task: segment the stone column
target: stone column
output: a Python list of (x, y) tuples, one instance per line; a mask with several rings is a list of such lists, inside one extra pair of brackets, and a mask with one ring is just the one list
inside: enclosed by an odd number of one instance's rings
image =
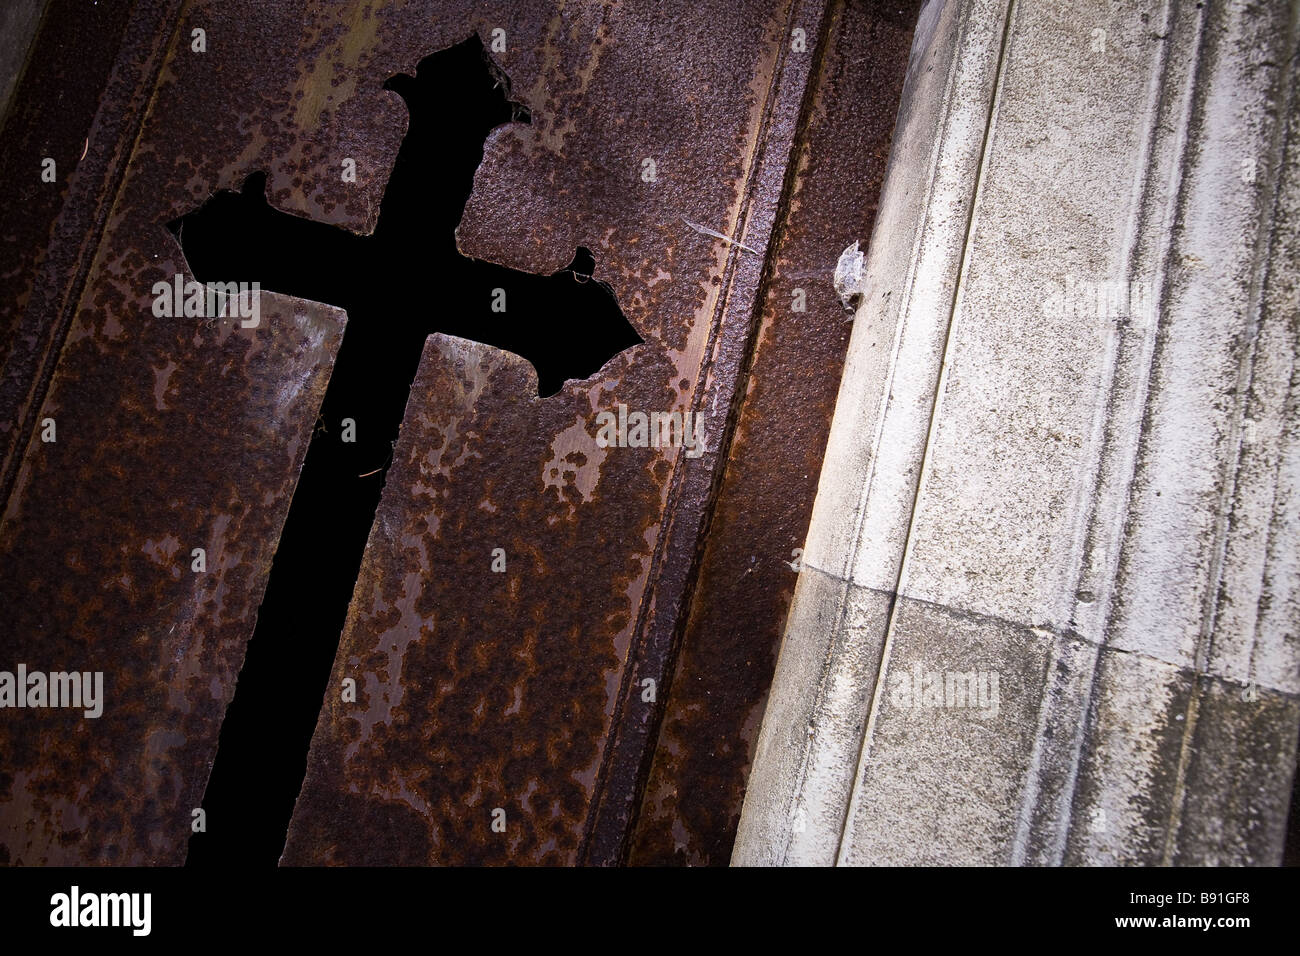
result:
[(1280, 861), (1300, 723), (1300, 383), (1300, 109), (1296, 103), (1298, 3), (930, 0), (921, 16), (809, 536), (733, 854), (733, 864), (1271, 864)]

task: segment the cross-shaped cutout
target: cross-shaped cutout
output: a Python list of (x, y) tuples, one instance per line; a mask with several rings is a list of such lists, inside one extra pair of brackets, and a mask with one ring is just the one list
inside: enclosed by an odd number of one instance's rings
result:
[[(280, 541), (255, 630), (221, 734), (218, 753), (203, 804), (209, 819), (223, 821), (212, 837), (198, 833), (190, 839), (190, 864), (274, 864), (283, 845), (289, 817), (305, 771), (307, 751), (405, 405), (427, 335), (439, 331), (480, 341), (522, 355), (537, 368), (541, 395), (557, 392), (568, 378), (587, 378), (620, 351), (642, 342), (603, 283), (589, 281), (595, 260), (581, 247), (568, 269), (544, 278), (460, 256), (453, 239), (489, 130), (520, 115), (476, 38), (422, 60), (415, 78), (399, 74), (384, 85), (405, 99), (411, 118), (386, 190), (375, 232), (369, 237), (275, 210), (266, 201), (264, 175), (252, 175), (239, 193), (219, 192), (200, 209), (169, 224), (196, 279), (202, 282), (258, 281), (261, 288), (340, 306), (349, 314), (346, 330)], [(343, 441), (343, 419), (352, 419), (355, 441)], [(505, 312), (492, 310), (497, 290), (504, 290)]]
[[(436, 54), (421, 62), (415, 78), (400, 73), (383, 85), (404, 97), (411, 120), (389, 180), (374, 233), (367, 237), (275, 209), (267, 202), (265, 174), (252, 174), (239, 192), (220, 191), (199, 209), (168, 224), (199, 282), (259, 281), (261, 288), (343, 307), (349, 315), (345, 349), (359, 350), (356, 339), (370, 339), (387, 354), (419, 352), (427, 335), (440, 332), (480, 341), (521, 355), (537, 368), (541, 396), (553, 394), (570, 378), (587, 378), (621, 351), (643, 341), (621, 313), (607, 285), (589, 281), (595, 262), (589, 250), (579, 246), (570, 265), (552, 276), (540, 276), (461, 256), (453, 234), (472, 186), (472, 168), (462, 182), (449, 177), (443, 156), (450, 150), (445, 130), (462, 127), (448, 113), (472, 114), (483, 133), (525, 112), (499, 94), (487, 109), (464, 94), (465, 77), (453, 75), (451, 58)], [(348, 373), (342, 349), (334, 376)], [(473, 39), (462, 46), (482, 53)], [(481, 158), (481, 135), (473, 143)]]

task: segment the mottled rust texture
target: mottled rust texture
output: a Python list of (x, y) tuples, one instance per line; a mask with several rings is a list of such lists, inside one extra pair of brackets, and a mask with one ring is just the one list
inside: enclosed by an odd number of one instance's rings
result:
[[(46, 12), (25, 72), (13, 96), (0, 144), (0, 171), (7, 191), (0, 247), (0, 502), (9, 496), (24, 445), (32, 432), (40, 401), (84, 288), (86, 277), (165, 53), (169, 31), (156, 32), (171, 23), (181, 0), (141, 0), (137, 3), (88, 4), (74, 0), (53, 0)], [(40, 179), (45, 157), (55, 160), (55, 183)]]
[[(662, 697), (647, 708), (642, 689), (648, 680), (666, 690), (670, 679), (675, 646), (692, 587), (710, 511), (719, 486), (737, 410), (744, 396), (744, 376), (758, 325), (761, 286), (781, 202), (792, 177), (796, 139), (811, 85), (826, 6), (821, 0), (808, 0), (793, 5), (780, 32), (772, 80), (761, 102), (754, 157), (744, 180), (739, 223), (733, 233), (754, 252), (733, 255), (724, 274), (723, 304), (707, 345), (694, 405), (717, 423), (711, 433), (715, 454), (700, 466), (677, 469), (663, 537), (657, 544), (648, 595), (642, 609), (642, 631), (630, 657), (622, 704), (613, 729), (582, 862), (604, 865), (624, 862), (629, 834), (662, 714)], [(796, 49), (792, 39), (797, 29), (808, 38), (802, 49)]]
[[(437, 335), (427, 344), (337, 657), (284, 854), (285, 863), (621, 863), (665, 709), (669, 712), (636, 858), (723, 863), (790, 583), (780, 568), (805, 528), (846, 334), (827, 277), (840, 248), (868, 232), (912, 16), (876, 5), (827, 15), (824, 0), (584, 3), (352, 2), (140, 0), (132, 9), (83, 160), (51, 228), (4, 278), (17, 292), (0, 391), (11, 489), (0, 530), (0, 608), (5, 666), (106, 671), (104, 717), (32, 710), (0, 724), (0, 862), (180, 862), (342, 327), (338, 311), (267, 294), (259, 330), (150, 315), (151, 285), (185, 268), (163, 224), (262, 169), (277, 208), (369, 233), (407, 122), (403, 103), (382, 82), (476, 32), (488, 47), (500, 27), (507, 46), (490, 54), (532, 119), (491, 133), (457, 237), (464, 254), (543, 274), (562, 268), (582, 244), (645, 342), (548, 399), (538, 399), (531, 366), (499, 350)], [(595, 415), (618, 407), (703, 414), (706, 454), (688, 459), (679, 448), (598, 448)], [(701, 561), (704, 570), (677, 682), (669, 682)], [(808, 313), (781, 315), (792, 283), (808, 289)], [(706, 554), (702, 542), (721, 489), (720, 543)], [(58, 420), (58, 443), (41, 444), (35, 427), (46, 415)], [(693, 790), (714, 806), (688, 809), (665, 795)], [(207, 548), (208, 572), (190, 572), (190, 548)], [(755, 253), (695, 230), (686, 220), (742, 241)], [(342, 158), (356, 159), (357, 183), (340, 181)], [(784, 208), (786, 237), (772, 260), (772, 238)], [(194, 28), (206, 30), (207, 53), (190, 51)], [(724, 686), (725, 705), (709, 712), (710, 687)], [(357, 702), (342, 700), (343, 679), (356, 680)], [(811, 115), (814, 147), (796, 148)], [(507, 812), (504, 834), (490, 827), (496, 807)], [(492, 571), (494, 548), (505, 550), (507, 571)], [(806, 32), (807, 50), (791, 49), (794, 28)]]
[[(15, 326), (30, 298), (38, 264), (47, 251), (54, 223), (67, 198), (69, 182), (81, 161), (84, 146), (89, 157), (88, 137), (115, 58), (131, 5), (125, 4), (86, 5), (78, 0), (52, 0), (48, 7), (44, 29), (38, 33), (23, 77), (28, 94), (12, 99), (0, 137), (0, 181), (8, 184), (0, 245), (0, 369), (13, 344)], [(41, 162), (47, 157), (55, 159), (57, 176), (55, 183), (41, 181)], [(0, 428), (7, 437), (12, 430), (12, 422), (1, 421)]]
[[(5, 627), (3, 669), (104, 671), (103, 715), (89, 720), (78, 710), (6, 710), (0, 724), (0, 861), (26, 864), (181, 863), (189, 834), (191, 809), (200, 805), (226, 706), (229, 702), (279, 533), (342, 329), (342, 315), (329, 307), (264, 301), (263, 331), (140, 317), (136, 307), (106, 291), (91, 309), (96, 317), (75, 327), (41, 413), (57, 422), (57, 441), (30, 445), (0, 532), (0, 599)], [(191, 571), (194, 547), (206, 549), (206, 574)]]
[[(643, 681), (665, 684), (673, 637), (691, 580), (753, 331), (764, 259), (787, 174), (820, 26), (821, 4), (751, 8), (727, 2), (665, 5), (645, 2), (566, 8), (548, 16), (480, 20), (485, 41), (498, 24), (507, 31), (508, 50), (496, 56), (533, 123), (502, 127), (490, 136), (457, 237), (465, 253), (542, 274), (563, 267), (575, 245), (587, 246), (645, 344), (618, 356), (598, 375), (536, 405), (519, 373), (510, 390), (494, 384), (504, 372), (448, 372), (448, 339), (426, 354), (420, 384), (444, 400), (448, 378), (494, 382), (493, 388), (457, 386), (467, 397), (450, 409), (412, 398), (397, 457), (429, 455), (455, 437), (456, 454), (424, 461), (431, 474), (390, 476), (380, 509), (403, 526), (407, 550), (386, 555), (388, 540), (374, 534), (336, 665), (336, 682), (351, 676), (365, 695), (354, 706), (330, 699), (317, 731), (284, 862), (618, 863), (662, 703), (643, 700)], [(705, 418), (707, 454), (690, 460), (677, 449), (598, 448), (595, 415), (622, 404), (639, 411), (698, 410)], [(684, 219), (736, 237), (758, 254), (693, 231)], [(808, 52), (792, 54), (789, 35), (801, 23), (812, 38)], [(445, 486), (449, 501), (428, 520), (427, 489)], [(504, 547), (512, 570), (493, 575), (490, 551)], [(506, 810), (506, 833), (491, 830), (491, 809)], [(398, 11), (392, 35), (415, 30)], [(419, 438), (418, 421), (433, 422), (428, 438)], [(383, 820), (378, 828), (357, 827), (357, 819)]]
[[(560, 863), (574, 860), (610, 720), (611, 701), (633, 625), (631, 600), (644, 586), (643, 536), (658, 518), (663, 464), (655, 453), (598, 448), (586, 430), (593, 404), (604, 405), (617, 380), (608, 376), (539, 400), (533, 367), (514, 355), (456, 338), (435, 334), (426, 346), (344, 630), (284, 857), (286, 863)], [(507, 833), (490, 832), (492, 809), (506, 809)], [(655, 400), (623, 382), (621, 400)], [(356, 680), (357, 702), (343, 702), (344, 679)], [(505, 572), (492, 571), (494, 547), (505, 550)]]
[[(848, 2), (833, 7), (827, 48), (799, 153), (797, 173), (773, 253), (759, 337), (721, 491), (715, 508), (647, 785), (634, 832), (630, 860), (633, 865), (726, 865), (730, 858), (748, 772), (796, 575), (797, 554), (806, 533), (851, 326), (830, 281), (839, 253), (854, 241), (870, 238), (919, 3), (909, 2)], [(796, 288), (806, 295), (806, 312), (793, 312)]]
[[(297, 144), (327, 135), (318, 126), (304, 135), (267, 119), (285, 100), (258, 102), (246, 79), (292, 57), (296, 24), (289, 14), (261, 35), (278, 55), (249, 42), (249, 31), (208, 17), (209, 52), (193, 55), (174, 18), (151, 19), (155, 4), (136, 5), (94, 129), (134, 120), (139, 137), (92, 139), (91, 149), (131, 149), (124, 177), (86, 206), (64, 210), (41, 268), (52, 272), (60, 287), (76, 289), (66, 337), (53, 316), (34, 311), (45, 290), (39, 277), (14, 342), (32, 352), (59, 358), (46, 388), (34, 361), (21, 391), (34, 397), (33, 429), (19, 437), (20, 463), (0, 528), (0, 619), (3, 623), (3, 669), (105, 671), (105, 713), (95, 721), (66, 710), (6, 710), (0, 726), (0, 859), (15, 863), (183, 863), (192, 808), (198, 806), (287, 507), (342, 331), (343, 316), (335, 309), (263, 295), (259, 329), (191, 319), (157, 319), (151, 313), (153, 283), (181, 271), (181, 257), (164, 224), (221, 185), (264, 163), (290, 175)], [(136, 83), (151, 50), (170, 45), (158, 85)], [(357, 155), (390, 158), (402, 130), (385, 128), (388, 140)], [(206, 548), (207, 573), (191, 573), (190, 551)], [(58, 441), (42, 443), (38, 423), (53, 417)], [(89, 222), (90, 236), (67, 225), (64, 219)], [(105, 212), (102, 234), (93, 230), (98, 208)], [(364, 225), (365, 202), (358, 201), (355, 225)]]

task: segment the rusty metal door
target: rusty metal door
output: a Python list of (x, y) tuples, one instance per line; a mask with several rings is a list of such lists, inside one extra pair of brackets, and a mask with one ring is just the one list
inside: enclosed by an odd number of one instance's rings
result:
[(2, 170), (10, 189), (0, 310), (0, 673), (103, 675), (97, 716), (48, 694), (0, 709), (0, 863), (184, 863), (196, 838), (237, 844), (245, 837), (204, 802), (218, 748), (257, 745), (222, 733), (308, 448), (318, 438), (322, 405), (351, 316), (334, 304), (263, 292), (257, 322), (158, 315), (156, 284), (193, 275), (170, 224), (262, 172), (272, 208), (362, 236), (373, 233), (408, 123), (404, 103), (384, 83), (474, 36), (519, 111), (488, 134), (455, 237), (463, 256), (543, 277), (563, 272), (577, 249), (591, 250), (591, 280), (606, 284), (641, 342), (544, 398), (525, 358), (464, 337), (434, 335), (425, 342), (381, 487), (341, 632), (304, 635), (332, 671), (307, 691), (315, 734), (298, 742), (289, 817), (259, 803), (259, 779), (241, 780), (245, 814), (268, 816), (271, 856), (287, 864), (726, 864), (806, 527), (850, 328), (830, 278), (841, 249), (869, 237), (917, 11), (915, 2), (508, 3), (137, 0), (85, 14), (81, 4), (52, 0), (5, 122)]

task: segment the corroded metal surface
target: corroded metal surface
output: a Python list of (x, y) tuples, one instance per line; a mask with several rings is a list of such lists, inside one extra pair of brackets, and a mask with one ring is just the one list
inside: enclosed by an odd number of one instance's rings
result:
[[(682, 464), (674, 478), (664, 534), (659, 542), (641, 617), (642, 633), (628, 662), (622, 705), (608, 745), (599, 799), (592, 816), (583, 862), (606, 865), (624, 860), (629, 831), (662, 716), (662, 696), (648, 709), (642, 691), (648, 680), (666, 691), (671, 676), (676, 640), (693, 585), (704, 534), (722, 474), (735, 418), (745, 391), (743, 379), (757, 329), (761, 286), (778, 214), (795, 157), (795, 143), (822, 31), (825, 2), (811, 0), (793, 4), (777, 37), (777, 54), (757, 125), (753, 161), (746, 170), (735, 236), (759, 254), (734, 254), (723, 274), (723, 294), (694, 392), (692, 406), (713, 420), (711, 457)], [(797, 50), (791, 37), (807, 37)]]
[[(0, 858), (12, 863), (181, 863), (190, 831), (192, 808), (199, 806), (224, 715), (342, 329), (343, 315), (332, 308), (263, 295), (259, 328), (242, 330), (236, 322), (154, 318), (152, 285), (184, 269), (164, 224), (219, 180), (240, 151), (266, 138), (233, 134), (246, 87), (229, 65), (229, 83), (176, 82), (188, 41), (172, 46), (155, 90), (148, 55), (171, 44), (176, 20), (150, 3), (138, 4), (92, 130), (115, 130), (94, 142), (103, 185), (92, 197), (74, 191), (56, 226), (14, 341), (27, 355), (5, 369), (23, 397), (13, 418), (33, 425), (15, 438), (15, 476), (0, 528), (0, 615), (4, 621), (4, 670), (103, 672), (103, 713), (94, 719), (69, 709), (6, 709), (0, 722)], [(58, 317), (61, 289), (71, 296), (66, 334)], [(192, 572), (194, 547), (206, 551), (206, 572)], [(44, 441), (46, 418), (54, 421), (53, 441)]]
[[(90, 139), (44, 252), (14, 267), (18, 312), (4, 314), (9, 348), (0, 387), (11, 492), (0, 533), (0, 601), (13, 623), (5, 651), (31, 668), (105, 670), (106, 714), (95, 720), (32, 711), (1, 725), (0, 832), (10, 862), (180, 862), (332, 358), (342, 322), (336, 310), (264, 295), (262, 329), (217, 328), (149, 315), (151, 284), (185, 269), (164, 224), (262, 169), (275, 207), (370, 233), (407, 120), (404, 105), (383, 81), (476, 32), (532, 119), (492, 133), (457, 235), (464, 254), (545, 275), (560, 269), (584, 245), (646, 343), (616, 357), (597, 375), (540, 400), (527, 363), (486, 347), (435, 336), (426, 349), (323, 709), (285, 853), (285, 862), (619, 863), (647, 773), (734, 423), (742, 421), (732, 484), (754, 477), (763, 487), (751, 500), (727, 490), (715, 529), (733, 536), (705, 557), (704, 586), (682, 664), (691, 681), (748, 653), (736, 631), (715, 657), (704, 640), (726, 603), (758, 592), (719, 584), (750, 567), (734, 534), (746, 509), (786, 504), (762, 538), (778, 562), (802, 531), (843, 333), (774, 321), (788, 279), (833, 261), (839, 243), (862, 235), (858, 182), (872, 183), (880, 141), (855, 140), (829, 168), (856, 177), (847, 200), (806, 167), (777, 261), (768, 260), (808, 103), (824, 136), (851, 97), (876, 98), (838, 46), (816, 80), (828, 29), (822, 2), (556, 4), (219, 2), (143, 0), (134, 7)], [(764, 679), (761, 662), (715, 716), (730, 756), (718, 807), (694, 814), (687, 859), (717, 862)], [(678, 681), (664, 753), (698, 755), (657, 765), (648, 833), (671, 813), (660, 794), (705, 779), (709, 712)], [(703, 416), (706, 450), (598, 447), (596, 414), (623, 406), (642, 412), (693, 411)], [(792, 429), (782, 461), (807, 463), (788, 483), (758, 462), (768, 429)], [(770, 648), (785, 598), (779, 586), (748, 614), (758, 645)], [(831, 291), (810, 280), (808, 317), (821, 316)], [(58, 419), (58, 443), (40, 443), (35, 427), (47, 414)], [(804, 389), (805, 412), (778, 409), (784, 389)], [(208, 547), (208, 572), (189, 572), (190, 547)], [(637, 855), (660, 859), (665, 844), (648, 834)], [(798, 218), (811, 196), (836, 208)], [(355, 184), (337, 175), (343, 157), (356, 159)], [(356, 703), (342, 699), (343, 679), (356, 680)], [(191, 49), (192, 30), (205, 30), (206, 52)], [(813, 101), (809, 82), (834, 85)]]
[[(533, 368), (515, 355), (438, 334), (426, 346), (339, 648), (284, 856), (285, 863), (553, 863), (574, 861), (610, 720), (611, 700), (633, 627), (629, 596), (644, 588), (645, 564), (630, 546), (626, 508), (654, 517), (660, 503), (654, 463), (647, 455), (597, 449), (585, 429), (594, 402), (615, 383), (610, 377), (539, 400)], [(492, 809), (506, 810), (506, 833), (491, 831)], [(356, 681), (355, 703), (344, 699), (346, 679)], [(493, 571), (495, 548), (504, 551), (504, 571)]]
[[(10, 709), (0, 719), (0, 862), (34, 864), (107, 863), (180, 863), (212, 760), (222, 716), (231, 695), (283, 519), (342, 329), (338, 310), (264, 298), (261, 332), (226, 324), (144, 319), (140, 307), (104, 291), (103, 306), (76, 324), (41, 411), (55, 421), (55, 441), (30, 444), (0, 531), (0, 599), (5, 625), (5, 670), (103, 672), (102, 715), (87, 718), (83, 709)], [(206, 572), (195, 574), (192, 549), (204, 549)]]
[[(9, 496), (24, 444), (34, 431), (35, 416), (72, 319), (143, 114), (143, 109), (163, 59), (168, 34), (157, 35), (159, 24), (171, 24), (180, 0), (148, 0), (135, 4), (102, 4), (88, 10), (85, 4), (54, 0), (46, 14), (26, 71), (6, 118), (0, 169), (8, 190), (0, 256), (0, 502)], [(53, 183), (43, 179), (45, 159), (54, 160)]]
[[(841, 251), (854, 241), (870, 238), (919, 3), (838, 3), (832, 8), (826, 55), (816, 79), (815, 96), (765, 290), (761, 328), (721, 492), (715, 506), (648, 783), (640, 807), (630, 857), (632, 864), (726, 865), (729, 860), (754, 747), (808, 523), (851, 327), (829, 278)], [(806, 311), (794, 311), (801, 289)]]
[[(0, 174), (9, 186), (0, 252), (5, 266), (0, 271), (0, 368), (12, 345), (15, 326), (29, 299), (35, 279), (35, 265), (46, 252), (55, 220), (68, 195), (68, 184), (88, 147), (89, 131), (115, 59), (130, 8), (125, 4), (104, 4), (82, 15), (85, 6), (72, 0), (52, 0), (43, 31), (37, 34), (23, 78), (28, 90), (59, 91), (59, 97), (16, 97), (6, 114), (0, 152)], [(47, 157), (56, 160), (54, 183), (41, 180), (41, 163)]]
[[(648, 3), (566, 10), (538, 21), (505, 20), (510, 50), (497, 58), (532, 117), (531, 125), (501, 127), (490, 137), (457, 237), (465, 253), (543, 274), (561, 268), (576, 245), (587, 246), (645, 343), (618, 356), (598, 375), (534, 406), (521, 372), (507, 390), (491, 356), (451, 359), (448, 339), (426, 354), (419, 387), (432, 397), (411, 402), (398, 453), (423, 463), (389, 479), (381, 512), (402, 529), (403, 553), (375, 528), (291, 828), (285, 862), (619, 862), (662, 699), (649, 699), (646, 681), (665, 684), (680, 610), (684, 606), (752, 336), (760, 279), (820, 32), (820, 4), (744, 9), (729, 3), (682, 5), (672, 12)], [(678, 448), (600, 448), (595, 415), (621, 406), (640, 411), (694, 411), (704, 416), (707, 452), (693, 459)], [(757, 253), (693, 230), (687, 220), (733, 237)], [(790, 38), (796, 25), (807, 31), (807, 50), (792, 52)], [(505, 549), (508, 571), (491, 572), (492, 549)], [(341, 680), (357, 681), (357, 703), (343, 702)], [(382, 820), (383, 840), (356, 820)], [(506, 832), (492, 830), (494, 809), (504, 810)]]

